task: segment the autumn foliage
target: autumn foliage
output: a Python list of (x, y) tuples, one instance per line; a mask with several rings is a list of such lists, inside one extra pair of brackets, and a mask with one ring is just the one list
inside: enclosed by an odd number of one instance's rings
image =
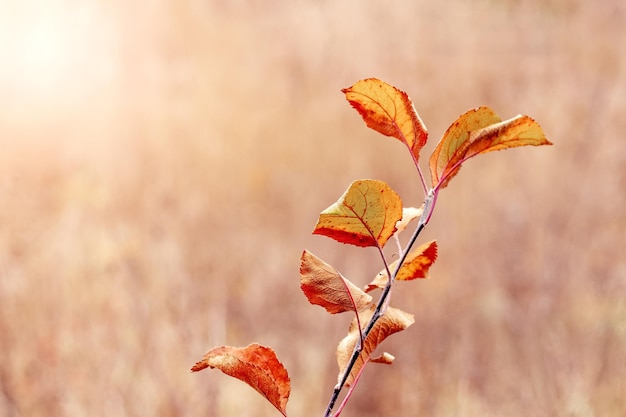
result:
[(261, 394), (284, 415), (286, 415), (286, 406), (290, 391), (290, 382), (287, 371), (277, 358), (273, 349), (257, 344), (251, 344), (244, 348), (238, 348), (227, 346), (216, 347), (210, 350), (203, 356), (202, 360), (192, 367), (193, 373), (207, 368), (217, 368), (226, 374), (241, 380), (245, 382)]
[[(430, 187), (419, 165), (420, 153), (428, 138), (428, 132), (406, 93), (378, 79), (369, 77), (342, 91), (369, 127), (384, 135), (397, 139), (407, 147), (420, 177), (425, 196), (424, 203), (421, 208), (403, 207), (401, 197), (384, 181), (367, 179), (354, 181), (337, 201), (321, 212), (313, 233), (329, 237), (341, 243), (362, 247), (374, 247), (380, 255), (383, 268), (362, 290), (333, 267), (306, 250), (302, 252), (300, 269), (301, 289), (310, 303), (322, 307), (331, 314), (348, 312), (354, 316), (346, 336), (337, 346), (338, 379), (324, 415), (337, 416), (341, 413), (368, 362), (391, 364), (395, 358), (387, 352), (375, 355), (378, 346), (388, 337), (407, 328), (415, 322), (412, 314), (390, 306), (391, 289), (396, 280), (407, 281), (429, 277), (429, 269), (437, 258), (437, 244), (433, 240), (414, 248), (417, 238), (430, 219), (439, 193), (459, 171), (463, 163), (476, 155), (521, 146), (551, 145), (538, 124), (530, 117), (520, 115), (503, 121), (488, 106), (472, 109), (460, 116), (446, 131), (430, 157), (429, 166), (431, 176)], [(244, 348), (224, 346), (211, 349), (192, 368), (193, 373), (208, 368), (215, 368), (248, 384), (262, 395), (285, 416), (290, 390), (290, 378), (272, 349), (258, 344), (252, 344)], [(390, 263), (382, 250), (391, 239), (398, 245), (397, 260)], [(417, 224), (407, 244), (403, 248), (398, 237), (415, 218)], [(349, 388), (340, 405), (334, 406), (343, 388)], [(380, 295), (376, 300), (369, 294), (380, 289)]]

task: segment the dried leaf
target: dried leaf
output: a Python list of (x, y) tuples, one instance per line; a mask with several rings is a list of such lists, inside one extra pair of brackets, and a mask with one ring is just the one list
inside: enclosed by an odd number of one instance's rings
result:
[(395, 361), (395, 357), (387, 352), (382, 352), (384, 353), (380, 356), (375, 358), (373, 358), (369, 361), (375, 363), (387, 364), (391, 364)]
[(383, 247), (396, 230), (396, 222), (402, 218), (402, 202), (398, 194), (389, 187), (385, 182), (378, 180), (359, 180), (352, 183), (340, 199), (321, 213), (313, 234), (325, 235), (345, 244), (350, 244), (362, 247), (375, 246)]
[[(380, 343), (389, 336), (397, 332), (404, 330), (415, 322), (412, 315), (396, 308), (388, 307), (385, 313), (376, 323), (368, 336), (364, 341), (363, 350), (358, 358), (347, 379), (346, 385), (351, 385), (354, 381), (360, 370), (366, 362), (371, 360), (371, 355)], [(341, 378), (349, 361), (355, 346), (360, 338), (360, 334), (356, 320), (355, 318), (352, 322), (347, 336), (339, 343), (336, 354), (339, 368), (339, 378)], [(366, 326), (373, 314), (373, 309), (361, 315), (361, 322), (362, 326)]]
[(409, 223), (413, 220), (420, 217), (423, 212), (424, 206), (420, 207), (421, 208), (409, 207), (403, 208), (403, 212), (402, 219), (396, 223), (396, 230), (395, 234), (398, 235), (407, 228)]
[(446, 132), (431, 156), (430, 165), (433, 187), (445, 188), (451, 178), (457, 174), (463, 162), (479, 154), (521, 146), (531, 146), (552, 145), (545, 136), (540, 126), (531, 117), (519, 115), (503, 122), (490, 108), (481, 107), (470, 111), (459, 117)]
[[(430, 267), (435, 261), (437, 257), (437, 245), (435, 240), (424, 243), (410, 253), (407, 257), (404, 264), (396, 276), (396, 280), (410, 280), (422, 278), (428, 278), (428, 272)], [(384, 288), (387, 283), (389, 278), (386, 269), (382, 269), (377, 275), (365, 288), (365, 292), (369, 292), (378, 288)], [(394, 272), (398, 261), (394, 261), (389, 267), (390, 271)]]
[(244, 348), (224, 346), (214, 348), (205, 353), (201, 360), (192, 367), (192, 372), (200, 371), (206, 368), (216, 368), (228, 375), (243, 381), (253, 388), (263, 396), (286, 417), (286, 406), (290, 392), (290, 381), (287, 371), (277, 358), (274, 349), (256, 344), (251, 344)]
[(387, 83), (375, 78), (368, 78), (357, 82), (352, 86), (342, 90), (350, 104), (359, 112), (367, 126), (385, 135), (396, 138), (405, 144), (413, 154), (416, 162), (419, 158), (419, 152), (426, 142), (428, 137), (427, 129), (417, 113), (412, 102), (406, 93)]
[(331, 314), (339, 313), (349, 311), (358, 311), (370, 305), (372, 301), (372, 297), (367, 294), (353, 284), (332, 267), (311, 253), (305, 250), (301, 257), (300, 276), (301, 274), (301, 288), (304, 293), (311, 304), (322, 306)]

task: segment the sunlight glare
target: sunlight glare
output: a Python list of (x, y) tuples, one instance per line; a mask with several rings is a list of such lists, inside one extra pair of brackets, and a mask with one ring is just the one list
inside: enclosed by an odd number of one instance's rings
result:
[(94, 34), (98, 33), (98, 16), (91, 7), (73, 8), (60, 2), (51, 2), (36, 8), (24, 6), (11, 10), (11, 15), (0, 30), (0, 36), (4, 45), (7, 66), (0, 73), (1, 81), (14, 96), (39, 102), (59, 99), (75, 93), (83, 87), (88, 80), (89, 74), (85, 71), (93, 55)]

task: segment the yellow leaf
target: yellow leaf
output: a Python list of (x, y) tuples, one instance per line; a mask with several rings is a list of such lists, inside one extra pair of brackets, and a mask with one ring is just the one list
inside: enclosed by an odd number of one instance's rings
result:
[(433, 188), (437, 185), (442, 178), (446, 177), (445, 181), (439, 188), (444, 188), (452, 177), (457, 174), (460, 166), (456, 164), (462, 162), (463, 152), (468, 143), (471, 132), (501, 121), (494, 111), (487, 107), (480, 107), (475, 109), (470, 110), (459, 117), (447, 130), (431, 155), (430, 160), (430, 166)]
[(360, 247), (377, 246), (382, 248), (396, 230), (396, 222), (402, 218), (402, 202), (398, 194), (389, 187), (385, 182), (377, 180), (359, 180), (352, 183), (339, 200), (321, 213), (313, 234), (318, 234), (330, 237), (342, 243), (355, 245)]
[(485, 107), (468, 111), (457, 119), (446, 132), (430, 158), (430, 167), (433, 187), (441, 189), (447, 186), (448, 182), (458, 173), (462, 163), (476, 155), (504, 149), (522, 146), (532, 146), (551, 145), (538, 123), (528, 116), (519, 115), (503, 122), (491, 109)]
[(519, 115), (508, 120), (488, 126), (472, 133), (469, 140), (470, 144), (465, 154), (467, 159), (478, 154), (482, 154), (494, 151), (523, 146), (530, 146), (553, 145), (546, 138), (544, 133), (538, 123), (528, 116)]
[(427, 129), (417, 113), (412, 102), (406, 93), (387, 83), (375, 78), (368, 78), (357, 82), (352, 86), (342, 90), (350, 104), (359, 112), (367, 126), (385, 135), (396, 138), (405, 144), (413, 154), (416, 161), (419, 157), (419, 152), (426, 142), (428, 137)]

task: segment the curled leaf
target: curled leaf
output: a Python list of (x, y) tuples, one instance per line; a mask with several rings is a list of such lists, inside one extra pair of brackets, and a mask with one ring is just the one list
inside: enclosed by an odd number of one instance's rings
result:
[[(411, 280), (423, 278), (428, 278), (428, 272), (430, 267), (435, 261), (437, 257), (437, 245), (435, 240), (424, 243), (410, 253), (407, 257), (402, 267), (396, 276), (396, 280)], [(366, 293), (378, 288), (384, 288), (389, 279), (386, 269), (382, 269), (377, 275), (365, 288)], [(393, 272), (397, 267), (397, 260), (390, 265), (389, 269)]]
[(382, 248), (396, 230), (396, 222), (402, 218), (402, 201), (396, 192), (384, 182), (379, 180), (359, 180), (353, 182), (339, 200), (322, 212), (313, 233), (328, 236), (342, 243), (355, 245), (360, 247), (377, 246)]
[(373, 298), (364, 292), (344, 277), (330, 265), (326, 263), (311, 253), (305, 250), (301, 257), (300, 276), (301, 274), (301, 288), (307, 298), (311, 304), (322, 306), (331, 314), (339, 313), (349, 311), (358, 311), (370, 305)]
[(394, 356), (386, 352), (382, 352), (384, 353), (380, 356), (375, 358), (373, 358), (369, 361), (375, 363), (387, 364), (391, 364), (394, 362), (395, 358)]
[(407, 228), (409, 223), (413, 220), (420, 217), (423, 213), (424, 205), (419, 208), (411, 207), (407, 207), (403, 208), (402, 213), (403, 211), (402, 219), (396, 223), (396, 230), (395, 234), (398, 235)]
[[(347, 386), (351, 385), (365, 363), (371, 360), (371, 355), (380, 343), (391, 335), (405, 329), (414, 323), (414, 316), (396, 308), (388, 307), (383, 316), (379, 318), (364, 342), (361, 354), (355, 363), (346, 381)], [(341, 379), (349, 361), (356, 344), (360, 339), (360, 332), (355, 318), (351, 324), (348, 334), (338, 345), (336, 355), (339, 368), (339, 379)], [(361, 317), (362, 326), (366, 325), (373, 315), (373, 309)]]
[(417, 113), (412, 102), (406, 93), (387, 83), (375, 78), (368, 78), (357, 82), (352, 86), (342, 90), (350, 104), (359, 112), (367, 126), (387, 136), (393, 137), (404, 143), (409, 149), (417, 161), (420, 151), (427, 141), (428, 135), (427, 129)]
[(458, 118), (445, 133), (429, 160), (433, 186), (441, 189), (446, 187), (451, 178), (457, 174), (463, 162), (479, 154), (521, 146), (532, 146), (551, 145), (538, 123), (528, 116), (519, 115), (513, 118), (503, 121), (490, 109), (485, 106), (469, 111)]
[(227, 346), (216, 347), (205, 353), (201, 361), (197, 362), (191, 369), (192, 373), (208, 368), (216, 368), (226, 374), (244, 382), (253, 388), (263, 396), (286, 417), (286, 406), (290, 392), (290, 381), (287, 371), (277, 357), (273, 349), (257, 344), (251, 344), (244, 348)]

